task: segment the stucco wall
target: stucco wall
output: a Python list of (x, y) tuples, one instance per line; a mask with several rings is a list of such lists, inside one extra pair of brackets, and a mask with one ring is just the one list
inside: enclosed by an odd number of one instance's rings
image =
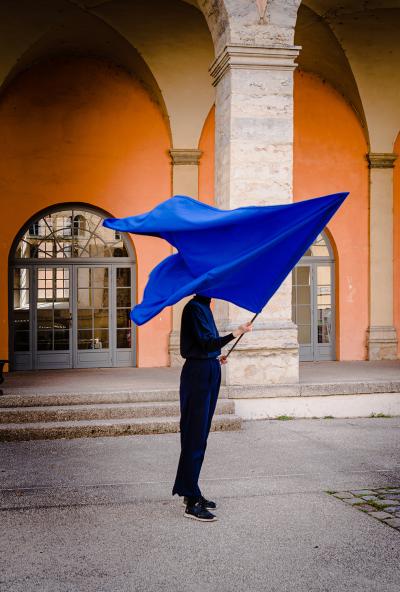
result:
[(201, 134), (198, 148), (202, 151), (199, 167), (199, 183), (198, 194), (200, 200), (213, 206), (215, 197), (214, 190), (214, 179), (215, 171), (214, 162), (215, 140), (215, 108), (213, 105), (205, 121)]
[[(331, 86), (315, 75), (298, 71), (295, 75), (294, 132), (294, 198), (298, 200), (344, 190), (350, 191), (350, 196), (328, 227), (336, 253), (337, 315), (337, 358), (343, 360), (361, 360), (366, 358), (366, 332), (368, 325), (368, 279), (369, 275), (368, 252), (368, 168), (365, 156), (368, 150), (364, 132), (354, 111), (341, 95)], [(213, 190), (210, 181), (213, 170), (211, 154), (213, 148), (214, 114), (211, 110), (204, 126), (199, 147), (204, 150), (199, 173), (199, 194), (205, 201)], [(398, 318), (400, 324), (400, 304)]]
[(339, 93), (317, 76), (299, 71), (295, 73), (294, 148), (294, 192), (295, 200), (342, 191), (350, 191), (350, 196), (327, 228), (332, 236), (338, 257), (337, 268), (337, 357), (342, 360), (361, 360), (366, 358), (366, 331), (368, 324), (368, 171), (365, 155), (368, 151), (364, 132), (354, 111)]
[[(397, 331), (397, 335), (399, 339), (398, 344), (398, 354), (400, 358), (400, 159), (398, 158), (395, 162), (393, 180), (394, 189), (393, 204), (393, 219), (394, 223), (393, 234), (394, 251), (393, 266), (393, 284), (394, 292), (393, 296), (394, 314), (394, 325)], [(400, 155), (400, 133), (398, 134), (394, 147), (393, 152)]]
[[(0, 238), (0, 259), (6, 263), (11, 244), (20, 227), (36, 212), (48, 206), (69, 201), (78, 201), (100, 207), (117, 217), (136, 214), (152, 208), (160, 201), (171, 195), (171, 168), (168, 152), (170, 141), (167, 125), (158, 106), (134, 77), (109, 63), (88, 58), (58, 58), (37, 65), (19, 76), (9, 87), (0, 100), (0, 196), (2, 207), (2, 216)], [(171, 325), (171, 311), (167, 309), (138, 331), (138, 366), (162, 366), (168, 364), (168, 336)], [(154, 265), (170, 253), (170, 248), (163, 241), (146, 237), (136, 237), (134, 243), (138, 260), (138, 297), (140, 300), (149, 271)], [(2, 264), (0, 271), (0, 357), (8, 357), (8, 339), (7, 264)]]

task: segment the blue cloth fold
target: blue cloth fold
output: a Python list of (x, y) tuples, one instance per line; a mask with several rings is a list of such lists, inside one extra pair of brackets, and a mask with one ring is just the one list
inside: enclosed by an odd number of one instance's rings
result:
[(161, 203), (150, 212), (135, 216), (118, 219), (109, 217), (103, 221), (104, 226), (116, 230), (158, 237), (166, 240), (179, 251), (164, 259), (150, 273), (142, 301), (131, 312), (131, 319), (138, 325), (145, 323), (167, 306), (173, 305), (184, 297), (195, 293), (214, 298), (223, 299), (255, 313), (260, 312), (348, 195), (348, 191), (295, 203), (273, 206), (255, 206), (243, 207), (232, 210), (221, 210), (185, 196), (175, 196)]

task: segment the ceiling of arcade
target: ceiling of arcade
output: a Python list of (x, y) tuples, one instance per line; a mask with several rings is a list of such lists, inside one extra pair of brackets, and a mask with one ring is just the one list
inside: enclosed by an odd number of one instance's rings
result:
[[(221, 42), (293, 43), (293, 28), (297, 18), (294, 42), (303, 47), (299, 60), (300, 67), (318, 74), (336, 87), (351, 103), (368, 130), (372, 151), (390, 152), (400, 126), (398, 91), (400, 87), (400, 45), (397, 40), (400, 27), (400, 0), (304, 0), (297, 13), (299, 0), (8, 0), (1, 0), (0, 5), (1, 50), (0, 67), (0, 84), (6, 84), (20, 71), (27, 68), (34, 62), (55, 54), (72, 52), (109, 58), (137, 75), (151, 91), (163, 108), (169, 119), (174, 148), (196, 148), (204, 121), (214, 101), (214, 90), (207, 70), (214, 58), (213, 37), (218, 51)], [(259, 21), (265, 7), (264, 24)]]

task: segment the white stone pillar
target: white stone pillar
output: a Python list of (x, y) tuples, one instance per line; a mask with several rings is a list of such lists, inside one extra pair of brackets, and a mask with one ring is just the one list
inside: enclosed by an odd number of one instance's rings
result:
[(369, 360), (397, 359), (397, 339), (396, 330), (393, 324), (393, 168), (397, 155), (390, 153), (370, 153), (368, 157), (370, 169), (370, 324), (367, 334), (368, 356)]
[[(249, 205), (264, 205), (292, 202), (293, 141), (293, 72), (299, 48), (294, 46), (276, 47), (233, 45), (227, 45), (210, 68), (216, 90), (216, 205), (223, 208), (232, 208)], [(252, 334), (243, 337), (238, 348), (225, 367), (225, 383), (230, 384), (255, 384), (292, 383), (298, 381), (298, 352), (297, 329), (291, 319), (291, 277), (288, 278), (257, 320)], [(221, 332), (230, 330), (242, 322), (250, 319), (251, 313), (230, 304), (220, 301), (216, 307), (216, 314)]]
[[(173, 168), (173, 195), (186, 195), (198, 199), (198, 171), (199, 163), (202, 152), (197, 149), (172, 149), (170, 152)], [(182, 366), (183, 360), (180, 355), (180, 325), (182, 310), (188, 299), (188, 297), (173, 306), (173, 324), (169, 342), (170, 366), (177, 367)]]

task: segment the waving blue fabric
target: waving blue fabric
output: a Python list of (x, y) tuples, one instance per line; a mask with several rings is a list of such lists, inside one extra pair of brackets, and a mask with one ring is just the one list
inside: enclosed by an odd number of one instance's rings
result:
[(145, 290), (143, 301), (131, 311), (131, 319), (138, 325), (145, 323), (167, 306), (173, 305), (184, 297), (195, 293), (229, 301), (254, 313), (260, 312), (345, 199), (349, 193), (339, 193), (286, 205), (241, 207), (233, 210), (221, 210), (185, 196), (175, 196), (163, 202), (148, 213), (119, 219), (109, 218), (103, 221), (104, 226), (117, 230), (163, 238), (176, 248), (178, 252), (166, 258), (151, 271)]

